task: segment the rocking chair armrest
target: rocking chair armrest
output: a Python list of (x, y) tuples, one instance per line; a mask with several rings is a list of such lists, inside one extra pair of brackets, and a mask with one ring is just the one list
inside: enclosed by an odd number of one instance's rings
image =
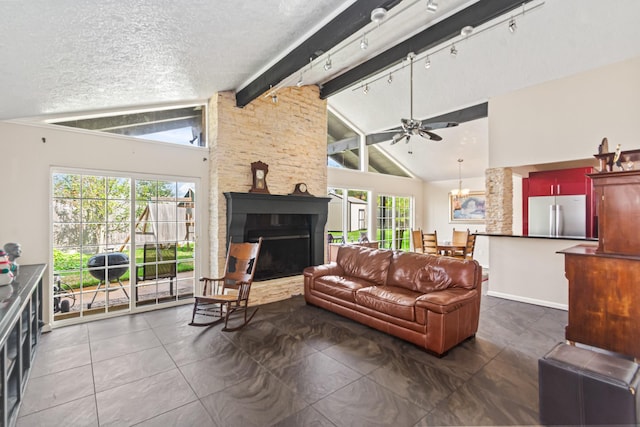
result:
[[(224, 277), (220, 278), (199, 277), (199, 281), (205, 283), (202, 291), (203, 295), (210, 295), (218, 293), (218, 289), (220, 285), (220, 283), (224, 283)], [(212, 289), (207, 289), (210, 287)]]

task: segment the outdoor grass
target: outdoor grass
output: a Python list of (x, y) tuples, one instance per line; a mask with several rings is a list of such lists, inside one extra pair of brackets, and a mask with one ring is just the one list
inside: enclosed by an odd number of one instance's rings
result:
[[(54, 249), (53, 260), (54, 270), (54, 274), (58, 274), (62, 277), (62, 282), (77, 290), (81, 285), (85, 287), (99, 285), (99, 280), (93, 277), (86, 268), (87, 262), (94, 254), (70, 253)], [(177, 250), (177, 261), (184, 260), (184, 262), (177, 262), (177, 272), (193, 271), (194, 267), (193, 263), (195, 254), (193, 245), (178, 245)], [(143, 262), (144, 248), (138, 248), (135, 254), (136, 265), (140, 266)], [(119, 278), (125, 282), (130, 279), (130, 269)], [(130, 257), (130, 251), (124, 250), (121, 252)]]

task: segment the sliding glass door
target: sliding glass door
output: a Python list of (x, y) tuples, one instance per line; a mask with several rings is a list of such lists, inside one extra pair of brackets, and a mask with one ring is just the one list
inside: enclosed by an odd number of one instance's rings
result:
[(187, 180), (153, 179), (131, 175), (60, 170), (52, 173), (52, 291), (53, 316), (55, 320), (101, 315), (117, 311), (130, 311), (142, 306), (172, 302), (192, 297), (195, 283), (196, 249), (195, 235), (196, 225), (196, 182)]

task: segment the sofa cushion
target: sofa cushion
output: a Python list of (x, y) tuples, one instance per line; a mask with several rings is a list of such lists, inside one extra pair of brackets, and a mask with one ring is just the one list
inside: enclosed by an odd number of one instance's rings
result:
[(390, 286), (373, 286), (360, 289), (355, 293), (355, 300), (358, 305), (364, 306), (382, 313), (409, 321), (415, 321), (415, 301), (421, 294), (405, 288)]
[(361, 279), (353, 277), (337, 276), (323, 276), (315, 279), (313, 289), (316, 291), (339, 298), (346, 301), (355, 302), (355, 292), (360, 289), (373, 286), (371, 282)]
[(480, 278), (476, 261), (470, 260), (463, 260), (449, 257), (409, 252), (395, 251), (390, 265), (386, 285), (402, 287), (418, 292), (427, 293), (452, 288), (459, 288), (472, 289), (476, 287)]
[(345, 276), (358, 278), (367, 280), (377, 285), (384, 285), (387, 275), (387, 271), (391, 262), (393, 254), (391, 250), (369, 248), (352, 245), (344, 245), (339, 248), (336, 261), (339, 267), (343, 269)]

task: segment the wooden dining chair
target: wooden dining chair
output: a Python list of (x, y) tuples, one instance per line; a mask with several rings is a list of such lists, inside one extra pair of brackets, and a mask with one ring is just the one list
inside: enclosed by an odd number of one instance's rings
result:
[(416, 230), (412, 230), (411, 233), (414, 250), (414, 252), (422, 253), (424, 252), (423, 239), (423, 234), (420, 228)]
[[(257, 243), (230, 243), (226, 261), (224, 277), (218, 278), (201, 278), (200, 281), (204, 282), (203, 295), (195, 297), (191, 326), (210, 326), (224, 321), (223, 331), (233, 331), (246, 326), (257, 312), (258, 307), (248, 316), (248, 303), (250, 290), (256, 268), (259, 253), (262, 242), (262, 236)], [(243, 322), (233, 328), (228, 326), (230, 315), (236, 312), (243, 313)], [(196, 317), (213, 318), (208, 321), (196, 321)]]
[(437, 231), (435, 229), (433, 233), (423, 233), (423, 253), (437, 255), (439, 254), (438, 249)]
[(476, 238), (476, 234), (469, 234), (465, 251), (464, 256), (465, 259), (473, 259), (473, 257), (475, 246)]
[[(452, 244), (457, 246), (466, 247), (469, 234), (469, 228), (465, 231), (459, 231), (454, 228), (452, 234)], [(455, 250), (449, 255), (456, 257), (460, 257), (464, 258), (465, 250)]]

